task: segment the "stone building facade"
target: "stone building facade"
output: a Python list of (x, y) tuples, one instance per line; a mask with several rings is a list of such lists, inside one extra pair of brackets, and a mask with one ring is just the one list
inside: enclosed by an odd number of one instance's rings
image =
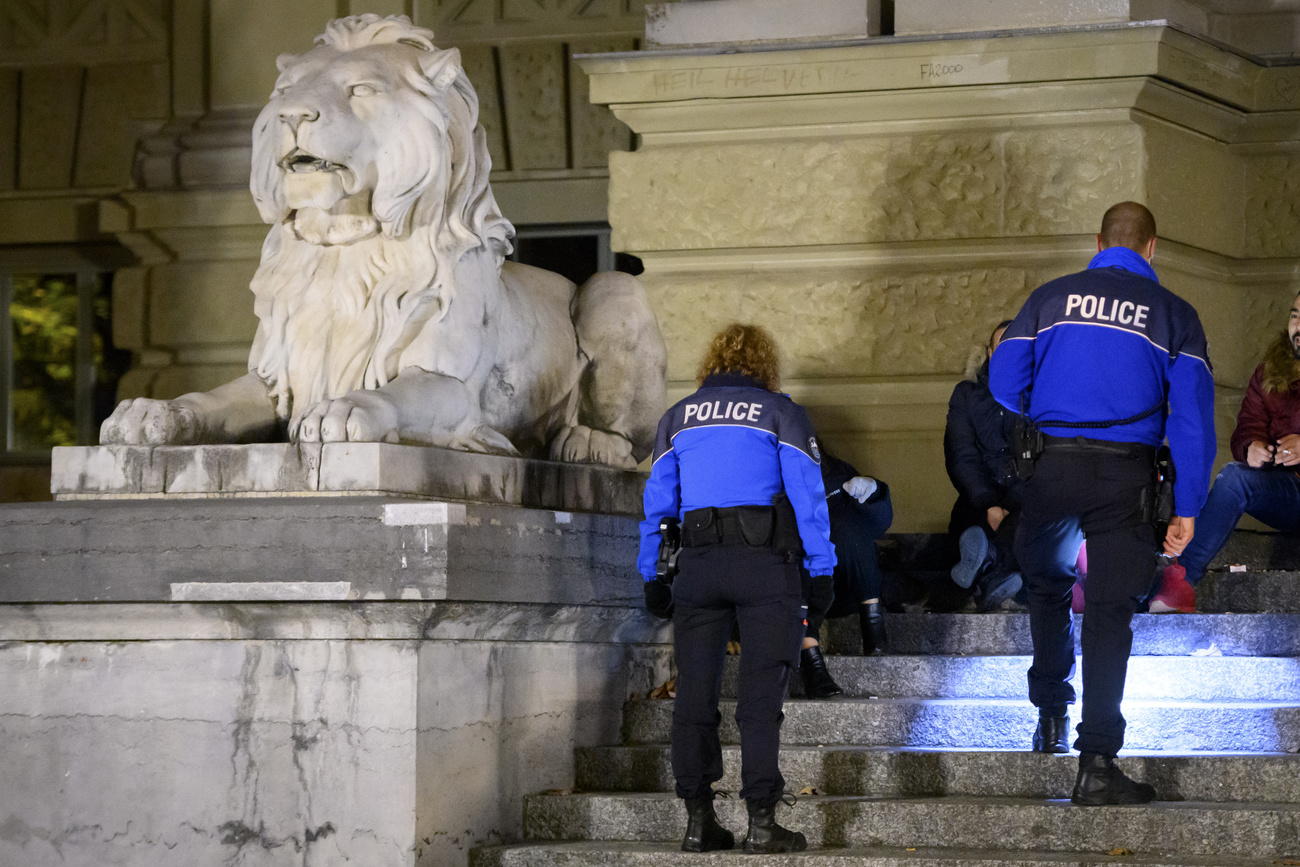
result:
[(278, 53), (303, 51), (328, 18), (365, 11), (407, 14), (461, 52), (480, 94), (501, 208), (524, 232), (612, 226), (611, 247), (638, 256), (670, 350), (671, 397), (689, 390), (694, 362), (711, 330), (733, 318), (771, 325), (785, 347), (787, 388), (807, 405), (830, 448), (894, 484), (899, 530), (937, 530), (953, 496), (940, 464), (945, 401), (972, 348), (1040, 282), (1082, 266), (1104, 207), (1124, 197), (1147, 201), (1161, 222), (1156, 266), (1166, 284), (1198, 305), (1209, 332), (1220, 391), (1219, 435), (1227, 437), (1243, 383), (1300, 283), (1300, 184), (1295, 181), (1300, 137), (1299, 3), (1291, 0), (1102, 0), (1064, 5), (1018, 0), (972, 6), (929, 0), (806, 0), (797, 33), (784, 5), (767, 0), (695, 0), (646, 8), (642, 0), (267, 0), (10, 0), (0, 11), (0, 263), (9, 269), (112, 270), (112, 342), (133, 354), (119, 394), (164, 397), (213, 386), (242, 373), (255, 321), (248, 287), (265, 231), (246, 188), (251, 120), (271, 88)]

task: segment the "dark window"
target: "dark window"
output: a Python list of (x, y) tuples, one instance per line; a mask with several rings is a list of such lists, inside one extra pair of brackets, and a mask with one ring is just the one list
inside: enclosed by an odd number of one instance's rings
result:
[(610, 226), (603, 224), (572, 224), (568, 225), (538, 225), (517, 227), (512, 260), (561, 274), (577, 284), (582, 284), (594, 274), (601, 271), (622, 271), (635, 275), (643, 271), (640, 260), (633, 256), (613, 253), (610, 248)]

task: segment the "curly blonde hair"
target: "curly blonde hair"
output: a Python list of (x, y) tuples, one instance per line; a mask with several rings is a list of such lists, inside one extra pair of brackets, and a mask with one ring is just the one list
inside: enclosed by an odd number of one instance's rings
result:
[(713, 374), (731, 373), (744, 375), (755, 379), (769, 391), (777, 391), (780, 385), (779, 362), (779, 351), (773, 336), (762, 326), (738, 323), (732, 323), (715, 335), (697, 370), (697, 384), (702, 384), (706, 377)]

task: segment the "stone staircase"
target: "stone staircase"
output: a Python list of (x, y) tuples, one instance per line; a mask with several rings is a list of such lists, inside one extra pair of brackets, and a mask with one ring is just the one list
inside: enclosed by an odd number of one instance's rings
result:
[[(768, 857), (767, 863), (829, 867), (1036, 867), (1105, 864), (1213, 866), (1300, 864), (1300, 573), (1278, 568), (1300, 560), (1294, 540), (1238, 532), (1200, 589), (1197, 615), (1138, 615), (1124, 710), (1129, 723), (1122, 765), (1131, 776), (1154, 783), (1162, 800), (1147, 806), (1078, 809), (1067, 802), (1077, 767), (1075, 756), (1047, 756), (1027, 750), (1036, 715), (1024, 696), (1030, 648), (1027, 614), (902, 614), (888, 617), (892, 656), (856, 657), (856, 623), (835, 620), (826, 642), (830, 667), (848, 696), (838, 701), (787, 701), (781, 764), (790, 790), (815, 789), (778, 818), (809, 836), (809, 853)], [(673, 795), (668, 745), (672, 702), (640, 699), (625, 706), (622, 745), (577, 749), (573, 790), (532, 795), (524, 801), (524, 844), (476, 850), (472, 867), (575, 867), (747, 863), (750, 857), (737, 852), (694, 855), (678, 852), (685, 812)], [(732, 702), (723, 705), (724, 789), (738, 790), (739, 752)], [(720, 820), (741, 835), (746, 823), (743, 802), (718, 800)], [(734, 659), (724, 680), (724, 695), (734, 698)], [(1228, 563), (1244, 564), (1246, 572), (1226, 572)]]

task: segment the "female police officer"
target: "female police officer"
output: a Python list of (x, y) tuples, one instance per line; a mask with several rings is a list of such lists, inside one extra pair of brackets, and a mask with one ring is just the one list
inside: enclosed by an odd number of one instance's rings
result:
[[(796, 667), (804, 628), (799, 558), (813, 577), (830, 575), (835, 564), (817, 446), (807, 414), (787, 396), (775, 392), (779, 382), (777, 346), (768, 332), (759, 326), (732, 324), (716, 335), (698, 371), (699, 391), (672, 406), (659, 423), (650, 478), (645, 489), (639, 568), (646, 581), (647, 606), (662, 617), (673, 609), (674, 647), (678, 676), (672, 731), (672, 760), (677, 796), (687, 801), (688, 823), (682, 850), (731, 849), (735, 838), (715, 819), (712, 784), (723, 776), (718, 732), (721, 673), (733, 623), (738, 623), (742, 647), (736, 713), (742, 747), (742, 796), (747, 802), (750, 823), (743, 850), (758, 853), (803, 850), (806, 838), (775, 823), (773, 809), (784, 793), (784, 780), (777, 766), (783, 702), (791, 669)], [(671, 589), (655, 577), (661, 518), (681, 517), (679, 572)]]

